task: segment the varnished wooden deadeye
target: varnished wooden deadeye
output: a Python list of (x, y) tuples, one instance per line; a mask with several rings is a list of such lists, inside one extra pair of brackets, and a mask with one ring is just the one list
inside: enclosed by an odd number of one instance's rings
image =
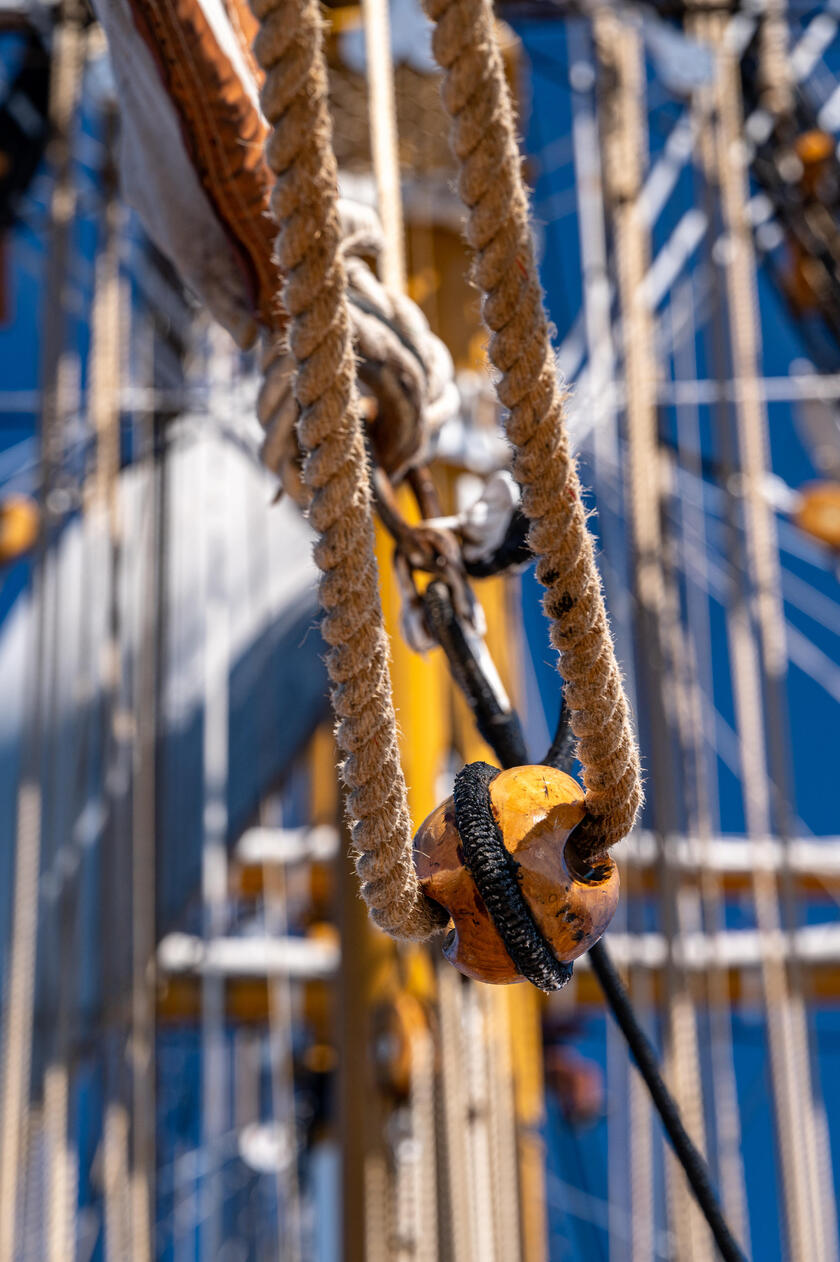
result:
[[(414, 863), (425, 894), (448, 911), (453, 922), (443, 948), (448, 959), (465, 975), (487, 982), (506, 983), (521, 980), (524, 975), (544, 989), (557, 989), (571, 974), (570, 964), (598, 940), (612, 917), (619, 898), (619, 876), (614, 862), (606, 855), (595, 864), (581, 864), (574, 850), (573, 831), (584, 817), (584, 795), (579, 785), (561, 770), (546, 766), (523, 766), (500, 772), (481, 763), (466, 768), (457, 779), (455, 793), (427, 817), (415, 836)], [(487, 817), (482, 846), (464, 834), (475, 832), (483, 810)], [(541, 957), (534, 977), (530, 957), (535, 949)]]

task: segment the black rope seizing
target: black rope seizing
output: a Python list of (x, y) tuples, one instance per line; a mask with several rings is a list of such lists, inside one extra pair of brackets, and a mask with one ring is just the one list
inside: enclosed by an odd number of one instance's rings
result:
[(500, 772), (483, 761), (466, 765), (455, 778), (454, 795), (455, 818), (464, 853), (465, 865), (471, 874), (491, 918), (517, 971), (539, 989), (548, 992), (562, 989), (572, 977), (573, 965), (558, 961), (540, 931), (519, 885), (516, 861), (507, 850), (493, 812), (489, 786)]

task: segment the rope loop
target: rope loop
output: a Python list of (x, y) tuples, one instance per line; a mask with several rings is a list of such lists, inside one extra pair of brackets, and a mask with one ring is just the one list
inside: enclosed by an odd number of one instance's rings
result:
[[(377, 923), (396, 936), (422, 939), (440, 929), (442, 912), (422, 895), (411, 860), (411, 828), (388, 671), (388, 647), (377, 586), (368, 468), (358, 400), (345, 262), (342, 256), (336, 165), (328, 107), (321, 15), (317, 0), (250, 0), (261, 27), (254, 51), (266, 74), (261, 106), (273, 129), (265, 154), (276, 179), (271, 205), (278, 222), (277, 261), (284, 274), (284, 304), (289, 314), (288, 345), (295, 367), (293, 392), (300, 409), (297, 431), (311, 522), (320, 536), (314, 558), (326, 576), (319, 594), (332, 647), (327, 659), (336, 712), (351, 826), (365, 898)], [(531, 543), (542, 541), (552, 564), (539, 570), (547, 584), (546, 605), (572, 712), (572, 727), (582, 744), (588, 811), (593, 821), (592, 855), (629, 832), (641, 799), (638, 757), (612, 643), (574, 463), (569, 455), (562, 406), (533, 251), (510, 100), (488, 0), (428, 0), (437, 59), (446, 71), (443, 99), (453, 121), (453, 146), (461, 168), (460, 188), (469, 208), (467, 235), (476, 252), (475, 274), (484, 293), (483, 313), (492, 335), (488, 352), (500, 375), (498, 398), (509, 407), (508, 432), (515, 446), (514, 466), (531, 526)], [(289, 451), (283, 429), (277, 446)]]

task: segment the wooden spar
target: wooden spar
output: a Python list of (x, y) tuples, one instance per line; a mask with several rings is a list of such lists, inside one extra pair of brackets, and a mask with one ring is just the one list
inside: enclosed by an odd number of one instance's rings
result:
[[(644, 56), (641, 35), (636, 24), (603, 10), (594, 19), (595, 46), (602, 66), (602, 136), (606, 195), (613, 225), (616, 274), (622, 319), (629, 469), (629, 499), (633, 541), (634, 637), (637, 688), (646, 701), (647, 733), (655, 773), (650, 786), (653, 823), (657, 838), (660, 916), (669, 949), (665, 966), (667, 1000), (664, 1009), (666, 1073), (683, 1108), (687, 1128), (701, 1148), (705, 1143), (694, 1002), (673, 947), (681, 932), (679, 883), (667, 860), (663, 837), (678, 825), (679, 746), (674, 705), (678, 677), (667, 633), (674, 616), (672, 592), (667, 591), (663, 549), (656, 384), (658, 372), (653, 316), (643, 284), (651, 263), (650, 233), (642, 217), (640, 198), (647, 159)], [(711, 1241), (675, 1160), (668, 1153), (666, 1163), (670, 1223), (680, 1255), (702, 1258), (710, 1256)], [(651, 1245), (634, 1231), (634, 1256), (645, 1257)], [(635, 1201), (644, 1214), (643, 1191)], [(643, 1215), (634, 1213), (634, 1223), (641, 1223)]]
[[(589, 387), (594, 406), (592, 443), (595, 486), (612, 479), (620, 464), (616, 383), (616, 358), (611, 317), (612, 285), (609, 277), (602, 162), (594, 90), (593, 48), (590, 24), (574, 20), (567, 23), (575, 182), (579, 230), (582, 295)], [(614, 1262), (625, 1243), (611, 1220), (623, 1216), (630, 1218), (631, 1181), (646, 1184), (638, 1198), (650, 1217), (652, 1202), (652, 1112), (648, 1101), (641, 1098), (621, 1033), (613, 1022), (606, 1021), (606, 1090), (614, 1104), (607, 1129), (607, 1187), (610, 1210), (609, 1252)], [(616, 628), (617, 644), (631, 644), (630, 612), (624, 596), (630, 587), (620, 510), (606, 494), (598, 499), (598, 529), (603, 545), (605, 590)], [(613, 922), (616, 929), (626, 928), (628, 916), (627, 898), (633, 894), (635, 875), (631, 870), (622, 879), (622, 896)], [(636, 711), (636, 685), (631, 657), (625, 664), (628, 695)], [(630, 980), (633, 992), (637, 997), (645, 981), (638, 975)], [(630, 1129), (632, 1106), (639, 1115), (637, 1125)], [(645, 1220), (638, 1214), (633, 1221), (638, 1224)]]
[[(700, 104), (708, 121), (701, 153), (708, 185), (720, 196), (720, 218), (730, 243), (725, 256), (725, 281), (730, 320), (733, 373), (738, 384), (735, 409), (740, 436), (747, 436), (747, 515), (750, 557), (743, 557), (736, 507), (730, 496), (727, 515), (730, 556), (741, 559), (741, 574), (733, 579), (727, 611), (727, 627), (748, 832), (766, 836), (771, 822), (770, 788), (766, 762), (766, 735), (760, 664), (753, 637), (752, 613), (744, 591), (751, 570), (760, 591), (759, 616), (765, 616), (772, 598), (768, 575), (779, 563), (767, 519), (755, 535), (759, 464), (763, 465), (764, 408), (756, 388), (759, 365), (752, 237), (743, 206), (747, 185), (740, 131), (743, 125), (737, 55), (725, 45), (725, 22), (722, 15), (703, 13), (704, 3), (699, 3), (691, 27), (716, 45), (715, 83), (701, 95)], [(793, 1256), (815, 1256), (819, 1218), (809, 1206), (811, 1176), (817, 1177), (808, 1059), (797, 1031), (803, 1020), (799, 999), (791, 994), (789, 977), (783, 962), (769, 958), (762, 960), (773, 1089), (788, 1246)], [(777, 879), (757, 869), (752, 884), (758, 925), (766, 935), (776, 933), (781, 926)], [(729, 416), (722, 407), (718, 409), (718, 438), (727, 468), (737, 468)], [(778, 646), (779, 623), (764, 647)], [(718, 305), (716, 325), (719, 331), (723, 311)], [(717, 352), (721, 373), (725, 348)]]
[[(278, 1255), (286, 1262), (301, 1262), (301, 1227), (297, 1153), (293, 1057), (292, 1053), (293, 1017), (291, 979), (288, 973), (281, 973), (268, 980), (269, 1012), (269, 1036), (272, 1094), (272, 1117), (275, 1124), (283, 1128), (290, 1138), (292, 1157), (287, 1163), (278, 1165), (277, 1180)], [(266, 929), (271, 941), (287, 932), (286, 874), (283, 865), (265, 864), (263, 886)]]
[[(382, 599), (386, 630), (390, 631), (392, 646), (391, 678), (396, 708), (405, 715), (400, 734), (400, 751), (408, 787), (408, 800), (412, 818), (422, 818), (435, 798), (449, 737), (445, 713), (434, 714), (435, 701), (441, 702), (444, 682), (441, 662), (425, 663), (408, 651), (399, 634), (399, 601), (393, 579), (390, 545), (377, 525), (377, 557), (383, 578)], [(364, 0), (363, 8), (368, 90), (368, 115), (377, 203), (383, 230), (381, 279), (396, 295), (406, 292), (405, 246), (389, 11), (387, 0)], [(410, 1098), (409, 1118), (414, 1144), (413, 1169), (402, 1170), (399, 1151), (393, 1181), (392, 1230), (396, 1230), (397, 1246), (419, 1259), (438, 1257), (437, 1143), (432, 1040), (426, 1027), (409, 1036)], [(404, 964), (422, 952), (420, 947), (403, 948)], [(380, 1175), (375, 1156), (368, 1154), (368, 1176)], [(434, 681), (435, 687), (417, 686), (423, 676)]]
[(386, 287), (398, 293), (405, 291), (405, 261), (403, 219), (390, 25), (388, 0), (363, 0), (362, 11), (364, 26), (369, 100), (368, 113), (374, 174), (377, 190), (377, 201), (384, 237), (381, 263), (381, 277)]
[[(29, 1107), (38, 911), (38, 882), (42, 843), (43, 787), (40, 776), (46, 717), (43, 682), (48, 659), (47, 602), (48, 549), (52, 538), (49, 497), (59, 465), (64, 417), (62, 358), (64, 347), (64, 291), (68, 267), (75, 198), (71, 139), (85, 50), (82, 12), (74, 0), (67, 0), (61, 7), (53, 47), (49, 108), (51, 135), (49, 154), (55, 175), (50, 202), (50, 235), (45, 287), (48, 298), (42, 336), (40, 445), (41, 467), (41, 517), (32, 582), (34, 636), (30, 651), (25, 701), (27, 714), (17, 805), (13, 921), (3, 1037), (2, 1078), (0, 1097), (0, 1262), (11, 1262), (16, 1255), (18, 1214), (21, 1202), (21, 1177), (25, 1167)], [(51, 1186), (58, 1199), (55, 1212), (61, 1216), (51, 1234), (51, 1244), (66, 1237), (67, 1192), (62, 1152), (52, 1167), (62, 1186)], [(65, 1144), (67, 1091), (61, 1084), (57, 1097), (59, 1110), (52, 1123), (52, 1133), (59, 1146)]]
[[(200, 447), (199, 500), (203, 507), (203, 547), (205, 627), (204, 656), (202, 901), (203, 937), (209, 940), (224, 932), (226, 925), (227, 874), (227, 834), (230, 637), (228, 598), (228, 486), (221, 456), (204, 442)], [(222, 1138), (227, 1128), (227, 1084), (228, 1060), (225, 1041), (223, 980), (211, 973), (202, 976), (201, 1074), (202, 1140), (208, 1171), (204, 1184), (209, 1210), (200, 1228), (200, 1257), (207, 1262), (217, 1257), (222, 1245)], [(212, 376), (216, 390), (225, 390), (230, 359), (229, 344), (223, 343), (220, 329), (211, 331)]]
[[(134, 707), (132, 859), (132, 996), (131, 1007), (132, 1141), (131, 1201), (132, 1213), (132, 1262), (151, 1262), (155, 1252), (156, 1193), (156, 1034), (155, 1017), (157, 918), (156, 909), (158, 802), (156, 767), (158, 714), (160, 707), (161, 655), (165, 614), (166, 443), (159, 414), (155, 409), (142, 413), (138, 423), (141, 470), (147, 486), (145, 510), (138, 527), (139, 589), (136, 638), (138, 653)], [(153, 371), (154, 336), (148, 323), (149, 368)]]

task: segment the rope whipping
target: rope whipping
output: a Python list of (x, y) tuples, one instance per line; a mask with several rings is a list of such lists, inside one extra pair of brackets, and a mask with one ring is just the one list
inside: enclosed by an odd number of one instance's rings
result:
[(320, 10), (315, 0), (250, 0), (261, 26), (254, 52), (266, 75), (260, 103), (272, 130), (265, 154), (276, 179), (270, 204), (278, 224), (277, 257), (284, 278), (283, 301), (289, 316), (288, 342), (296, 364), (294, 391), (300, 410), (297, 435), (305, 455), (303, 479), (312, 496), (308, 518), (319, 536), (314, 555), (321, 572), (322, 635), (329, 646), (327, 658), (347, 802), (362, 892), (377, 925), (398, 937), (424, 939), (441, 928), (443, 915), (421, 893), (412, 861), (412, 836), (388, 668), (388, 648), (379, 595), (366, 453), (359, 411), (337, 203), (337, 170), (332, 144)]
[(574, 732), (586, 790), (587, 815), (575, 833), (575, 844), (583, 858), (599, 855), (630, 832), (642, 799), (639, 757), (607, 618), (577, 474), (564, 424), (564, 393), (560, 385), (537, 273), (513, 113), (489, 0), (426, 0), (425, 10), (434, 23), (433, 52), (444, 73), (443, 102), (452, 120), (451, 144), (459, 166), (459, 193), (468, 211), (467, 238), (475, 253), (474, 278), (483, 296), (483, 317), (491, 333), (487, 354), (500, 375), (496, 394), (507, 412), (506, 429), (514, 448), (514, 475), (522, 487), (524, 511), (531, 523), (529, 541), (538, 558), (537, 577), (547, 589), (544, 601)]

